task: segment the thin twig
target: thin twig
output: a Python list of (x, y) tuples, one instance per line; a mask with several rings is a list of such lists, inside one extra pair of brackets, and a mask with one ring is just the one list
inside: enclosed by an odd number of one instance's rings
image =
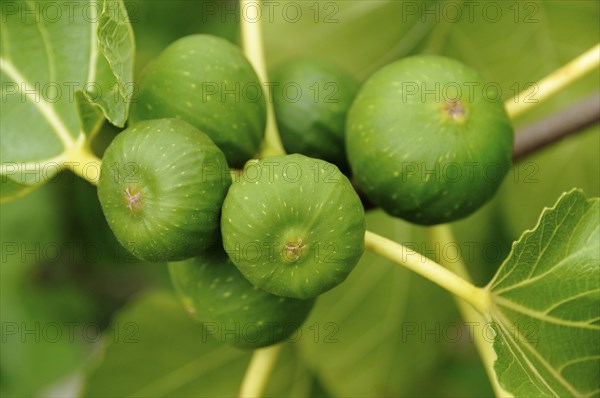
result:
[(555, 113), (541, 120), (517, 130), (515, 134), (515, 145), (513, 154), (513, 158), (516, 162), (525, 156), (551, 144), (561, 139), (570, 134), (582, 131), (586, 128), (596, 123), (600, 120), (600, 91), (587, 98), (557, 113)]

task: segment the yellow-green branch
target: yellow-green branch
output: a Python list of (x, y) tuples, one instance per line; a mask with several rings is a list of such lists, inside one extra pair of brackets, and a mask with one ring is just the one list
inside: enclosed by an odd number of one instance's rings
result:
[(286, 153), (281, 141), (276, 122), (273, 104), (272, 91), (268, 85), (268, 77), (264, 53), (261, 17), (254, 21), (249, 21), (241, 10), (248, 9), (249, 5), (255, 4), (257, 9), (261, 9), (261, 0), (240, 0), (240, 17), (242, 44), (243, 51), (255, 69), (259, 78), (263, 84), (263, 92), (266, 98), (267, 112), (267, 116), (265, 138), (259, 157), (283, 155)]
[(536, 83), (519, 93), (514, 97), (505, 102), (505, 107), (509, 117), (514, 119), (553, 95), (561, 89), (567, 86), (591, 71), (600, 65), (600, 43), (593, 47), (573, 60)]
[(255, 350), (248, 366), (240, 389), (239, 396), (241, 398), (254, 398), (262, 396), (272, 370), (283, 345), (279, 344), (272, 346)]
[(400, 244), (371, 232), (367, 231), (365, 235), (365, 245), (367, 250), (384, 257), (420, 275), (433, 282), (472, 305), (477, 311), (483, 314), (487, 312), (489, 299), (489, 295), (487, 291), (477, 287), (425, 256)]

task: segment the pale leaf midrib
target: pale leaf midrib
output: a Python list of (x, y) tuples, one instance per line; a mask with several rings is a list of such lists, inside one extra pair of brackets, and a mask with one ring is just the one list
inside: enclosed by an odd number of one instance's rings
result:
[[(500, 296), (492, 295), (492, 299), (497, 306), (503, 306), (515, 311), (523, 314), (535, 319), (545, 322), (567, 327), (581, 328), (582, 329), (600, 330), (600, 326), (592, 325), (583, 322), (566, 320), (552, 316), (546, 314), (523, 306)], [(590, 291), (592, 294), (594, 291)]]
[[(38, 22), (36, 25), (40, 34), (44, 47), (45, 52), (48, 59), (48, 65), (49, 82), (56, 82), (56, 63), (54, 57), (53, 47), (50, 40), (48, 32), (44, 24), (45, 20), (44, 16), (40, 14), (40, 8), (34, 5), (33, 8), (37, 13), (36, 17)], [(27, 0), (27, 4), (32, 4), (33, 2), (31, 0)]]
[[(53, 106), (46, 102), (41, 95), (19, 72), (10, 60), (0, 57), (0, 68), (11, 80), (17, 84), (17, 88), (20, 93), (23, 86), (26, 89), (25, 96), (39, 111), (40, 113), (52, 128), (52, 130), (65, 148), (66, 149), (73, 147), (75, 143), (73, 136), (66, 127), (60, 117), (55, 111)], [(39, 97), (39, 101), (35, 100)]]
[(512, 336), (506, 328), (510, 323), (503, 312), (496, 306), (496, 311), (492, 314), (492, 318), (497, 320), (500, 328), (504, 331), (503, 335), (507, 339), (511, 339), (514, 343), (515, 347), (521, 351), (524, 359), (531, 365), (530, 367), (533, 372), (538, 375), (540, 380), (545, 384), (554, 392), (554, 390), (547, 384), (545, 379), (539, 374), (535, 366), (532, 365), (523, 351), (520, 346), (521, 345), (531, 353), (546, 369), (555, 379), (558, 382), (571, 392), (575, 396), (581, 396), (582, 394), (578, 391), (569, 382), (564, 379), (560, 373), (557, 373), (557, 370), (552, 367), (538, 351), (527, 342), (525, 337), (521, 334), (519, 330), (515, 330), (516, 337), (518, 338), (519, 342), (515, 341)]
[[(500, 330), (500, 338), (504, 340), (506, 346), (510, 351), (512, 355), (512, 362), (516, 361), (533, 385), (537, 385), (535, 381), (529, 373), (533, 373), (542, 384), (544, 384), (547, 389), (553, 393), (555, 397), (560, 397), (554, 390), (538, 372), (536, 367), (532, 364), (524, 353), (520, 349), (515, 341), (507, 337), (510, 335), (501, 321), (497, 323)], [(519, 350), (519, 353), (515, 352), (515, 348)], [(520, 357), (523, 361), (519, 360)]]
[(97, 35), (97, 23), (99, 16), (97, 12), (97, 7), (94, 6), (95, 0), (90, 0), (90, 8), (97, 14), (91, 18), (90, 25), (91, 32), (90, 35), (90, 56), (88, 70), (87, 83), (95, 82), (96, 78), (97, 70), (98, 46)]
[[(65, 152), (53, 157), (37, 161), (19, 162), (3, 162), (0, 166), (0, 175), (8, 175), (9, 173), (26, 171), (30, 174), (32, 169), (40, 173), (43, 171), (48, 179), (53, 177), (56, 173), (48, 173), (48, 170), (55, 171), (49, 168), (56, 164), (62, 168), (64, 167), (64, 163), (67, 159), (66, 152)], [(11, 169), (16, 165), (16, 170)]]

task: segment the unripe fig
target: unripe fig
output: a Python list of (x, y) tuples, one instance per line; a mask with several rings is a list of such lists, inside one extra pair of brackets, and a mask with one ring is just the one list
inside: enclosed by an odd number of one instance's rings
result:
[(362, 87), (348, 114), (346, 143), (349, 161), (357, 184), (372, 202), (380, 206), (388, 213), (418, 224), (435, 224), (449, 222), (468, 216), (489, 200), (497, 190), (511, 165), (513, 138), (513, 129), (494, 86), (486, 83), (474, 70), (455, 60), (438, 56), (413, 56), (393, 63), (376, 72)]
[(221, 221), (224, 248), (235, 265), (250, 282), (272, 294), (303, 299), (314, 297), (334, 287), (345, 280), (364, 252), (365, 217), (363, 208), (359, 198), (348, 180), (334, 164), (296, 154), (267, 158), (247, 165), (241, 176), (231, 187), (224, 202)]
[(274, 98), (274, 106), (279, 130), (284, 147), (288, 153), (298, 153), (328, 161), (337, 165), (343, 172), (348, 170), (344, 142), (346, 114), (358, 90), (358, 83), (352, 75), (337, 65), (316, 59), (300, 59), (289, 61), (275, 69), (272, 75)]
[(208, 35), (192, 35), (179, 39), (170, 45), (152, 62), (146, 68), (139, 83), (139, 90), (130, 110), (130, 123), (134, 124), (142, 120), (162, 118), (181, 118), (207, 134), (224, 153), (231, 167), (240, 167), (256, 153), (264, 135), (266, 120), (266, 106), (261, 84), (253, 68), (239, 48), (225, 39)]
[(110, 227), (121, 244), (139, 258), (149, 261), (176, 261), (196, 256), (219, 238), (219, 217), (222, 204), (231, 180), (224, 155), (208, 136), (182, 120), (174, 119), (160, 119), (141, 122), (121, 132), (107, 148), (102, 161), (98, 192), (103, 211)]
[(215, 337), (227, 343), (242, 348), (256, 348), (274, 344), (291, 336), (307, 317), (315, 300), (300, 300), (275, 296), (256, 287), (246, 280), (232, 263), (219, 244), (217, 248), (207, 251), (204, 255), (183, 261), (169, 264), (171, 279), (187, 311), (197, 320), (211, 323), (211, 329)]

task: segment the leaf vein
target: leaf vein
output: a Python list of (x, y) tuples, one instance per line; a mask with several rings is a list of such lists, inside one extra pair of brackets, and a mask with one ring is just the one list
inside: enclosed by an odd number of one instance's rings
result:
[(549, 307), (544, 311), (544, 314), (547, 314), (551, 312), (560, 306), (569, 302), (585, 296), (590, 295), (594, 293), (596, 293), (596, 291), (592, 290), (588, 291), (582, 292), (573, 296), (571, 296), (563, 300), (560, 300), (556, 302)]
[(36, 106), (42, 115), (50, 125), (58, 138), (62, 143), (65, 148), (70, 148), (74, 146), (74, 141), (71, 134), (55, 111), (53, 107), (45, 101), (41, 95), (20, 73), (11, 62), (1, 57), (0, 58), (0, 70), (4, 71), (17, 85), (17, 89), (21, 91), (25, 90), (24, 95), (30, 102)]
[(568, 264), (574, 258), (580, 257), (589, 251), (593, 250), (593, 248), (587, 248), (585, 249), (571, 254), (565, 257), (545, 272), (535, 277), (527, 279), (522, 280), (517, 283), (508, 286), (504, 288), (493, 291), (495, 294), (500, 295), (512, 290), (525, 286), (529, 285), (538, 281), (544, 278), (549, 274), (557, 270), (556, 269)]
[[(35, 12), (36, 10), (36, 21), (39, 21), (36, 25), (41, 37), (44, 44), (44, 48), (46, 55), (48, 59), (48, 66), (49, 82), (56, 82), (56, 71), (54, 55), (53, 50), (52, 52), (53, 47), (50, 39), (49, 34), (44, 24), (45, 19), (40, 13), (40, 8), (33, 6)], [(26, 4), (31, 5), (33, 1), (28, 0)]]
[(91, 19), (90, 23), (90, 27), (91, 31), (90, 36), (91, 43), (90, 44), (90, 56), (88, 72), (87, 81), (89, 83), (95, 82), (96, 78), (97, 68), (98, 46), (97, 33), (97, 24), (98, 18), (97, 7), (94, 6), (94, 0), (90, 0), (90, 9), (92, 9), (95, 14)]
[[(529, 379), (534, 385), (536, 384), (534, 379), (532, 379), (531, 374), (535, 375), (547, 389), (557, 397), (559, 397), (559, 395), (546, 381), (539, 373), (537, 369), (529, 360), (523, 351), (519, 347), (516, 341), (515, 341), (507, 337), (511, 335), (502, 322), (497, 323), (503, 333), (500, 333), (500, 337), (504, 340), (506, 345), (513, 355), (513, 361), (516, 361), (523, 370)], [(522, 357), (523, 363), (518, 359)], [(499, 318), (503, 318), (499, 313)], [(527, 368), (532, 371), (530, 372), (527, 371)]]
[(539, 320), (541, 321), (550, 323), (567, 327), (572, 327), (585, 329), (600, 330), (600, 326), (592, 325), (586, 322), (575, 321), (571, 321), (559, 318), (534, 310), (528, 308), (499, 296), (495, 296), (494, 300), (497, 304), (508, 308), (515, 311)]
[[(582, 394), (578, 391), (558, 373), (555, 370), (540, 354), (539, 352), (526, 342), (526, 338), (517, 330), (516, 331), (517, 336), (522, 346), (528, 350), (533, 356), (537, 358), (540, 362), (556, 380), (571, 392), (575, 396), (581, 396)], [(557, 396), (559, 396), (547, 383), (544, 378), (540, 375), (535, 366), (533, 366), (523, 351), (519, 346), (518, 342), (511, 338), (510, 338), (514, 343), (515, 347), (522, 353), (523, 357), (529, 365), (532, 372), (539, 376), (539, 379)], [(505, 336), (512, 336), (507, 329), (506, 326), (509, 322), (502, 312), (498, 309), (496, 313), (499, 319), (498, 325), (505, 332)]]

